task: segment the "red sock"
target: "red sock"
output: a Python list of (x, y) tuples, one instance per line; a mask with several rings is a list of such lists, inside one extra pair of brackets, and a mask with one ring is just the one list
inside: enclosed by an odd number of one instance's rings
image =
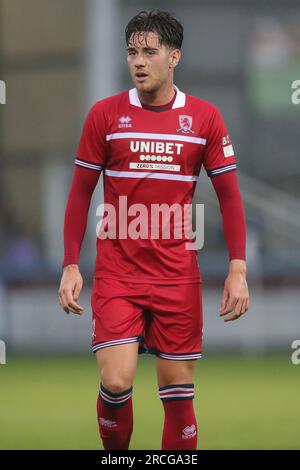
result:
[(162, 438), (162, 450), (197, 450), (197, 423), (193, 407), (194, 389), (194, 384), (173, 384), (159, 388), (160, 397), (163, 403), (165, 415), (164, 426)]
[(103, 444), (105, 450), (126, 450), (128, 449), (133, 427), (132, 391), (132, 387), (125, 391), (118, 393), (111, 392), (100, 383), (100, 390), (97, 402), (97, 412), (99, 427), (99, 431)]

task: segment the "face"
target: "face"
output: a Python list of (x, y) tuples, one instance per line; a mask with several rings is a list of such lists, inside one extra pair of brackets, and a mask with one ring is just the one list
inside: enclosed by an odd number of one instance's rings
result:
[(180, 49), (171, 49), (164, 45), (160, 45), (157, 34), (152, 32), (147, 33), (136, 33), (131, 36), (127, 50), (128, 51), (127, 60), (131, 77), (136, 88), (142, 92), (150, 92), (157, 91), (173, 77), (174, 68), (180, 60)]

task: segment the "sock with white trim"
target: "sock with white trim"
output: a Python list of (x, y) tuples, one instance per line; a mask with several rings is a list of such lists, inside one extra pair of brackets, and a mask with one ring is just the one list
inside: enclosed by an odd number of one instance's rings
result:
[(159, 388), (159, 394), (163, 404), (165, 416), (162, 440), (162, 450), (197, 450), (197, 423), (194, 411), (193, 403), (194, 393), (194, 384), (173, 384)]
[(114, 393), (105, 388), (101, 382), (97, 403), (97, 413), (99, 428), (99, 432), (105, 450), (128, 450), (133, 427), (132, 387), (122, 392)]

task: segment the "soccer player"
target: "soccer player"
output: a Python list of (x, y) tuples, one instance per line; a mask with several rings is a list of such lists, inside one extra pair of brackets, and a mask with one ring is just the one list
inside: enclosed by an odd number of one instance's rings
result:
[[(133, 428), (132, 394), (138, 354), (146, 351), (156, 356), (158, 389), (165, 415), (161, 449), (196, 449), (198, 428), (193, 406), (195, 365), (201, 356), (202, 336), (202, 282), (195, 249), (187, 249), (188, 236), (176, 237), (173, 230), (169, 238), (162, 236), (165, 220), (158, 228), (158, 236), (152, 236), (153, 221), (134, 217), (145, 208), (149, 211), (155, 206), (182, 207), (191, 204), (196, 184), (202, 165), (210, 177), (219, 201), (229, 258), (229, 272), (224, 285), (220, 314), (228, 322), (240, 318), (249, 308), (249, 297), (246, 277), (245, 239), (246, 233), (244, 212), (236, 172), (236, 161), (229, 135), (219, 110), (212, 104), (181, 91), (174, 83), (174, 70), (180, 61), (183, 30), (182, 24), (169, 13), (155, 9), (141, 12), (130, 20), (125, 31), (128, 55), (127, 61), (134, 88), (99, 101), (93, 106), (86, 117), (75, 161), (74, 175), (66, 208), (64, 230), (65, 251), (62, 277), (59, 292), (60, 304), (66, 313), (83, 314), (83, 309), (78, 303), (83, 281), (78, 266), (79, 253), (86, 227), (91, 196), (102, 171), (104, 175), (104, 202), (115, 209), (116, 218), (109, 236), (105, 236), (106, 229), (111, 228), (106, 214), (97, 239), (97, 254), (92, 295), (93, 328), (92, 343), (100, 371), (100, 388), (97, 403), (99, 430), (104, 448), (109, 450), (128, 449)], [(139, 226), (140, 236), (128, 236), (133, 223)], [(174, 210), (169, 217), (171, 229), (178, 226)]]

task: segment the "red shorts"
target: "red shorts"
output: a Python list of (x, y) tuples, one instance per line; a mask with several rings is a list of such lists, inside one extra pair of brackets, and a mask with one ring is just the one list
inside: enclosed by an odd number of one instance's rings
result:
[(202, 339), (202, 283), (198, 282), (189, 284), (159, 285), (128, 282), (107, 278), (94, 278), (91, 303), (93, 314), (93, 352), (106, 347), (139, 342), (139, 354), (145, 352), (151, 353), (168, 360), (193, 360), (201, 357)]

